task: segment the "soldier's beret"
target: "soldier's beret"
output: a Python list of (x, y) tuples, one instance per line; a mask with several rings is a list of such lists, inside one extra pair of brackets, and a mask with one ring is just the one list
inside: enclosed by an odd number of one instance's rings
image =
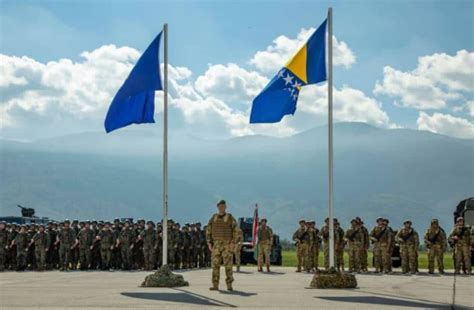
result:
[(412, 224), (412, 221), (408, 219), (407, 219), (402, 223), (404, 224), (408, 223)]
[(70, 223), (70, 220), (67, 219), (63, 222), (66, 223)]
[(463, 221), (464, 221), (464, 218), (462, 217), (458, 217), (456, 220), (456, 222)]
[(390, 221), (386, 218), (385, 218), (382, 220), (388, 224), (389, 222)]
[(267, 219), (265, 218), (263, 218), (259, 221), (262, 223), (263, 222), (267, 223)]
[(334, 220), (334, 223), (338, 223), (338, 219), (336, 218), (332, 219)]
[(304, 223), (305, 223), (307, 222), (303, 219), (301, 219), (300, 221), (299, 219), (299, 224)]
[(325, 222), (328, 223), (329, 222), (329, 218), (327, 218), (329, 217), (325, 218)]
[(222, 205), (226, 205), (226, 201), (224, 200), (220, 200), (217, 204), (217, 206)]
[(115, 218), (114, 221), (115, 222), (120, 222), (120, 219), (119, 218)]
[(382, 217), (378, 217), (376, 220), (376, 222), (383, 221), (384, 221), (384, 218)]
[(438, 223), (438, 219), (432, 219), (431, 222), (432, 224), (437, 223)]
[(358, 223), (360, 222), (356, 219), (353, 219), (349, 222), (351, 223), (355, 223), (353, 222)]
[(149, 225), (154, 225), (154, 222), (152, 221), (147, 221), (146, 224)]

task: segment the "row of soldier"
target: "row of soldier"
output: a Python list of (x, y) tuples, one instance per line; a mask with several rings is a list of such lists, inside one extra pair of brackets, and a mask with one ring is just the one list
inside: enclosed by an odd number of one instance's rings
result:
[[(72, 269), (91, 270), (108, 270), (119, 269), (126, 270), (139, 269), (150, 270), (155, 269), (162, 265), (162, 224), (150, 221), (138, 220), (135, 224), (128, 220), (122, 221), (116, 219), (113, 223), (97, 221), (72, 221), (66, 220), (60, 223), (51, 222), (46, 225), (21, 225), (0, 223), (0, 271), (8, 269), (21, 271), (27, 269), (45, 270), (58, 269), (66, 271)], [(201, 223), (187, 224), (182, 227), (170, 219), (168, 223), (168, 264), (175, 269), (201, 268), (210, 266), (211, 260), (205, 234), (205, 227), (201, 228)]]
[[(334, 239), (335, 269), (344, 271), (344, 251), (347, 251), (349, 258), (348, 272), (368, 272), (368, 255), (369, 247), (372, 243), (375, 272), (392, 273), (392, 255), (395, 244), (399, 244), (402, 272), (414, 274), (418, 272), (418, 251), (420, 244), (419, 235), (413, 227), (411, 220), (405, 220), (402, 227), (396, 232), (389, 225), (389, 219), (377, 218), (375, 227), (369, 232), (361, 219), (358, 217), (351, 220), (350, 226), (346, 231), (341, 226), (337, 219), (334, 219)], [(472, 229), (464, 224), (464, 220), (461, 216), (448, 237), (437, 219), (433, 219), (423, 237), (424, 244), (428, 250), (428, 270), (430, 274), (434, 273), (436, 263), (440, 274), (444, 274), (444, 254), (448, 248), (449, 243), (453, 249), (455, 273), (459, 274), (461, 270), (466, 274), (471, 274), (471, 251), (474, 241)], [(327, 218), (324, 225), (319, 231), (316, 227), (314, 221), (299, 220), (300, 226), (293, 235), (293, 239), (296, 243), (297, 253), (297, 272), (301, 272), (303, 267), (308, 273), (319, 269), (318, 259), (321, 246), (323, 247), (325, 269), (329, 268), (329, 222)]]

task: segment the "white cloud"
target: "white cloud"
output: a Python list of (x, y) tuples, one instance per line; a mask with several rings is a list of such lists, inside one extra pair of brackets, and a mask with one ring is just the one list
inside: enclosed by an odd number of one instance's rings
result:
[(466, 106), (468, 110), (470, 116), (473, 117), (474, 117), (474, 100), (473, 100), (466, 102)]
[(419, 116), (417, 120), (418, 130), (425, 130), (437, 133), (451, 136), (461, 138), (470, 139), (474, 139), (474, 124), (465, 119), (452, 116), (453, 115), (439, 113), (435, 113), (431, 116), (424, 112), (420, 112)]
[[(292, 39), (282, 35), (273, 40), (273, 44), (267, 47), (265, 50), (256, 52), (250, 61), (257, 69), (265, 73), (276, 73), (301, 47), (315, 30), (314, 28), (306, 29), (302, 28), (296, 37)], [(356, 59), (355, 55), (345, 42), (339, 41), (333, 36), (333, 62), (335, 66), (342, 66), (347, 69), (349, 68), (355, 63)]]
[(377, 81), (374, 90), (375, 95), (386, 95), (394, 98), (397, 105), (419, 109), (441, 109), (446, 107), (449, 101), (461, 99), (464, 92), (474, 92), (474, 77), (473, 73), (474, 61), (474, 53), (468, 53), (465, 49), (457, 52), (455, 56), (450, 56), (446, 54), (434, 54), (430, 56), (423, 56), (418, 59), (418, 65), (415, 70), (408, 72), (403, 72), (395, 69), (389, 66), (384, 67), (384, 77), (382, 82)]
[[(334, 119), (337, 121), (349, 121), (364, 122), (381, 127), (390, 127), (394, 126), (390, 121), (388, 115), (382, 109), (382, 105), (374, 99), (366, 96), (362, 91), (345, 86), (340, 89), (334, 88)], [(298, 104), (299, 112), (304, 112), (316, 115), (327, 115), (327, 85), (314, 85), (304, 87), (301, 91)]]
[(251, 101), (265, 86), (268, 83), (268, 79), (256, 72), (246, 70), (235, 64), (230, 63), (226, 65), (219, 64), (210, 66), (204, 74), (198, 77), (195, 83), (195, 87), (203, 96), (210, 96), (229, 102), (237, 102), (244, 103), (248, 105)]

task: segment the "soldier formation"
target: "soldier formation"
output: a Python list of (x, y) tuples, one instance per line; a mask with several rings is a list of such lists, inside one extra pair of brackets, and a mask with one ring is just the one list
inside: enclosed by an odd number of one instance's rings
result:
[[(151, 221), (139, 220), (134, 223), (130, 220), (123, 220), (115, 219), (113, 223), (100, 221), (76, 221), (50, 222), (46, 225), (19, 225), (0, 222), (0, 271), (6, 270), (36, 270), (40, 271), (58, 269), (63, 271), (72, 270), (152, 270), (162, 266), (162, 241), (163, 235), (161, 222), (155, 224)], [(185, 269), (209, 267), (211, 263), (210, 251), (207, 245), (205, 232), (206, 226), (203, 230), (200, 223), (186, 224), (181, 228), (179, 223), (168, 220), (168, 263), (174, 269)]]
[[(392, 254), (396, 243), (400, 246), (401, 267), (403, 273), (417, 274), (418, 270), (418, 250), (420, 243), (419, 235), (413, 227), (411, 220), (405, 220), (402, 227), (396, 232), (389, 225), (389, 219), (377, 218), (375, 227), (369, 232), (361, 219), (358, 217), (350, 221), (350, 226), (345, 232), (340, 226), (338, 220), (334, 218), (334, 237), (335, 269), (344, 271), (344, 250), (348, 252), (349, 260), (348, 272), (368, 272), (368, 253), (369, 247), (372, 243), (375, 273), (392, 274)], [(448, 237), (445, 232), (440, 226), (437, 219), (433, 219), (423, 238), (425, 244), (428, 250), (428, 273), (434, 273), (436, 263), (440, 274), (444, 274), (444, 254), (448, 248), (448, 244), (453, 248), (455, 273), (459, 274), (462, 270), (465, 274), (471, 274), (471, 249), (474, 243), (473, 229), (464, 225), (464, 219), (461, 217), (457, 219), (456, 224)], [(318, 261), (320, 248), (323, 246), (325, 269), (329, 269), (329, 219), (326, 219), (324, 224), (320, 231), (316, 227), (314, 221), (299, 220), (299, 227), (292, 236), (296, 244), (297, 262), (297, 272), (301, 272), (303, 268), (308, 272), (319, 270)]]

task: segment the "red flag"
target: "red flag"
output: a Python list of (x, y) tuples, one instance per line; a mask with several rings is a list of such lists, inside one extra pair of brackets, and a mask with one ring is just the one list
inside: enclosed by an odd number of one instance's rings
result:
[(252, 238), (252, 244), (254, 248), (257, 243), (257, 232), (259, 224), (258, 209), (258, 204), (256, 204), (255, 207), (253, 219)]

